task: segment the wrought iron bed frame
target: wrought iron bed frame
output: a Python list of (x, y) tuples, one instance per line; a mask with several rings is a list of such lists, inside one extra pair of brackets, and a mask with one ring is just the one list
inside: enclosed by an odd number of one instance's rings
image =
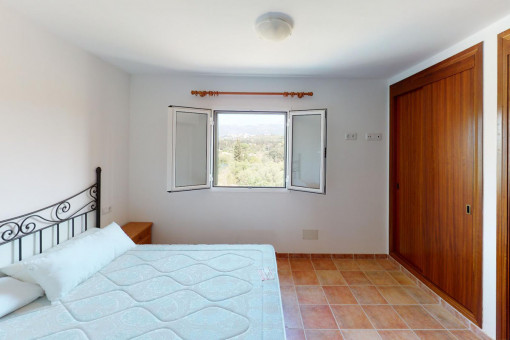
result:
[[(88, 224), (88, 214), (95, 211), (95, 227), (100, 229), (101, 185), (101, 167), (96, 167), (96, 183), (74, 195), (68, 198), (41, 209), (15, 217), (0, 221), (0, 246), (18, 240), (18, 258), (20, 262), (22, 259), (22, 238), (39, 232), (39, 253), (43, 252), (43, 241), (42, 243), (43, 230), (56, 226), (56, 238), (57, 246), (60, 242), (60, 224), (71, 221), (72, 238), (75, 233), (75, 219), (84, 216), (84, 229), (87, 230)], [(76, 209), (72, 206), (78, 201), (78, 206)], [(83, 203), (79, 203), (80, 198)]]

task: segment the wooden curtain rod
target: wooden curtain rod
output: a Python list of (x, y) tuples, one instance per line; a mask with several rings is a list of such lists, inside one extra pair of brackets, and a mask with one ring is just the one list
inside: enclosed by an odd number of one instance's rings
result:
[(210, 91), (204, 91), (192, 90), (190, 94), (197, 96), (204, 97), (208, 95), (210, 96), (229, 95), (265, 95), (269, 96), (272, 95), (288, 97), (289, 96), (293, 97), (296, 96), (299, 98), (303, 98), (305, 96), (313, 96), (313, 92), (232, 92)]

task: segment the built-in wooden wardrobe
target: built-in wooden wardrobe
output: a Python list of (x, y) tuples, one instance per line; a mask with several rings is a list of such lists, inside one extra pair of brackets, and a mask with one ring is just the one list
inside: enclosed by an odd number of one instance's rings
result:
[(427, 69), (397, 83), (390, 88), (390, 254), (404, 266), (475, 323), (481, 326), (482, 318), (482, 97), (482, 44), (479, 44)]

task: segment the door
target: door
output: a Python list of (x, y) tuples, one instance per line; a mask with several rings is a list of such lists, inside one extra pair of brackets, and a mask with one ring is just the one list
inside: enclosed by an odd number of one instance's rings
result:
[(475, 46), (400, 82), (390, 87), (390, 238), (390, 252), (398, 261), (443, 298), (479, 326), (482, 321), (482, 94), (482, 44)]

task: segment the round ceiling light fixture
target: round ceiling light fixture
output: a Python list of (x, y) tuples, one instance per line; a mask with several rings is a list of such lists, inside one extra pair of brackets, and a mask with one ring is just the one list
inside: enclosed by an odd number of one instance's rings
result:
[(291, 17), (283, 13), (270, 12), (260, 16), (255, 23), (255, 29), (258, 35), (263, 39), (276, 42), (281, 41), (287, 38), (291, 35), (293, 27), (293, 23)]

